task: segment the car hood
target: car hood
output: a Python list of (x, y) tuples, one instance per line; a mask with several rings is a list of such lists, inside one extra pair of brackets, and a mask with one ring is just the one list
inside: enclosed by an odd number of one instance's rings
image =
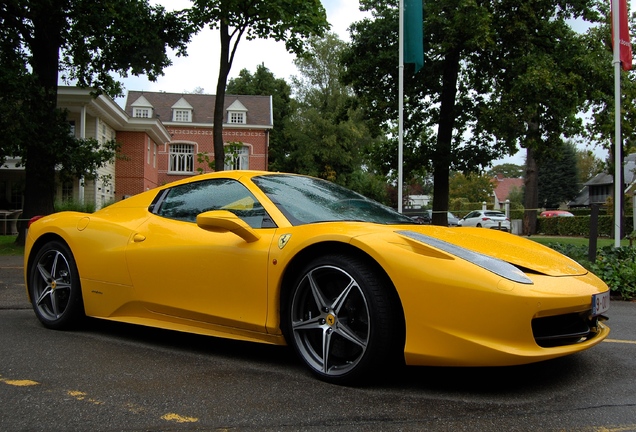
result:
[(519, 268), (525, 272), (533, 272), (553, 276), (570, 276), (587, 274), (587, 270), (575, 261), (549, 248), (531, 240), (511, 234), (480, 228), (459, 227), (450, 229), (441, 227), (428, 226), (404, 227), (394, 232), (410, 242), (418, 241), (403, 234), (409, 231), (423, 234), (484, 255), (490, 256), (509, 263)]

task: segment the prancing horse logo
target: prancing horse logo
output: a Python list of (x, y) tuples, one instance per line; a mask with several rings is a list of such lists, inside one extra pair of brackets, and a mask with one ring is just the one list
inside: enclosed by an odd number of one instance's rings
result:
[(285, 234), (281, 235), (278, 241), (278, 248), (282, 250), (286, 245), (291, 237), (291, 234)]

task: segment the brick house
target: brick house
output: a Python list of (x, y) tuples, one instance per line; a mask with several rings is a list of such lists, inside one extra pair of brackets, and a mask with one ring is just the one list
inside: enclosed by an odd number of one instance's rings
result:
[[(212, 133), (215, 95), (129, 92), (124, 110), (108, 96), (93, 97), (90, 90), (61, 85), (58, 89), (58, 107), (68, 110), (69, 132), (80, 138), (96, 138), (100, 143), (115, 139), (121, 144), (121, 154), (114, 163), (100, 169), (96, 179), (77, 179), (66, 184), (58, 184), (57, 200), (73, 200), (84, 203), (93, 203), (97, 210), (106, 204), (169, 182), (210, 170), (208, 166), (197, 162), (197, 154), (207, 155), (210, 160), (214, 158)], [(267, 170), (268, 135), (273, 125), (271, 96), (227, 96), (225, 105), (224, 142), (236, 144), (237, 151), (226, 158), (226, 168)], [(19, 159), (7, 159), (0, 169), (0, 208), (21, 209), (23, 204), (24, 172)]]
[(524, 179), (520, 178), (505, 178), (502, 174), (498, 174), (493, 180), (494, 187), (493, 191), (494, 203), (494, 209), (505, 209), (505, 204), (513, 190), (523, 190), (524, 184)]
[[(170, 135), (170, 139), (155, 146), (138, 141), (144, 139), (130, 134), (118, 134), (118, 140), (123, 143), (122, 153), (126, 159), (117, 162), (117, 173), (118, 195), (131, 195), (156, 186), (211, 170), (207, 163), (197, 161), (205, 155), (210, 162), (214, 159), (213, 136), (214, 95), (129, 91), (124, 109), (131, 118), (159, 119)], [(235, 144), (232, 151), (226, 151), (225, 169), (236, 169), (267, 170), (269, 133), (273, 126), (271, 96), (249, 96), (225, 95), (223, 138), (225, 145)], [(153, 176), (145, 175), (141, 180), (141, 173), (150, 171)]]

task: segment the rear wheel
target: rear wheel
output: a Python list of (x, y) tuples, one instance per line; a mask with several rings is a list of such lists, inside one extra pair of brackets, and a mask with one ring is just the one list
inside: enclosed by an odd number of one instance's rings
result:
[(403, 355), (403, 337), (400, 337), (403, 320), (394, 299), (393, 288), (386, 278), (372, 267), (353, 257), (342, 255), (331, 255), (314, 260), (302, 270), (293, 287), (283, 313), (288, 341), (315, 375), (326, 381), (342, 384), (352, 383), (390, 364), (389, 360)]
[(70, 327), (77, 323), (84, 315), (84, 311), (79, 276), (76, 264), (70, 249), (64, 243), (57, 241), (51, 241), (39, 250), (30, 268), (29, 275), (29, 290), (32, 304), (37, 317), (47, 328), (61, 329)]
[(477, 222), (476, 227), (482, 227), (482, 226), (479, 222), (478, 224)]

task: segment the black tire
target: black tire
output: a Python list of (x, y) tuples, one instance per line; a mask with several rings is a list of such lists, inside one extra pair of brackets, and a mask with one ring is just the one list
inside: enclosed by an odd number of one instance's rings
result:
[(377, 371), (379, 376), (386, 375), (384, 368), (392, 364), (392, 359), (403, 359), (403, 320), (393, 287), (386, 277), (364, 261), (347, 255), (328, 255), (312, 261), (302, 269), (285, 298), (282, 307), (282, 320), (287, 341), (314, 374), (325, 381), (337, 384), (355, 384)]
[(477, 222), (476, 227), (482, 227), (482, 226), (479, 222), (478, 224)]
[(43, 246), (37, 253), (30, 266), (28, 284), (32, 305), (36, 315), (43, 325), (48, 328), (61, 330), (70, 328), (78, 324), (81, 319), (85, 316), (79, 275), (75, 261), (71, 252), (67, 245), (58, 241), (51, 241)]

